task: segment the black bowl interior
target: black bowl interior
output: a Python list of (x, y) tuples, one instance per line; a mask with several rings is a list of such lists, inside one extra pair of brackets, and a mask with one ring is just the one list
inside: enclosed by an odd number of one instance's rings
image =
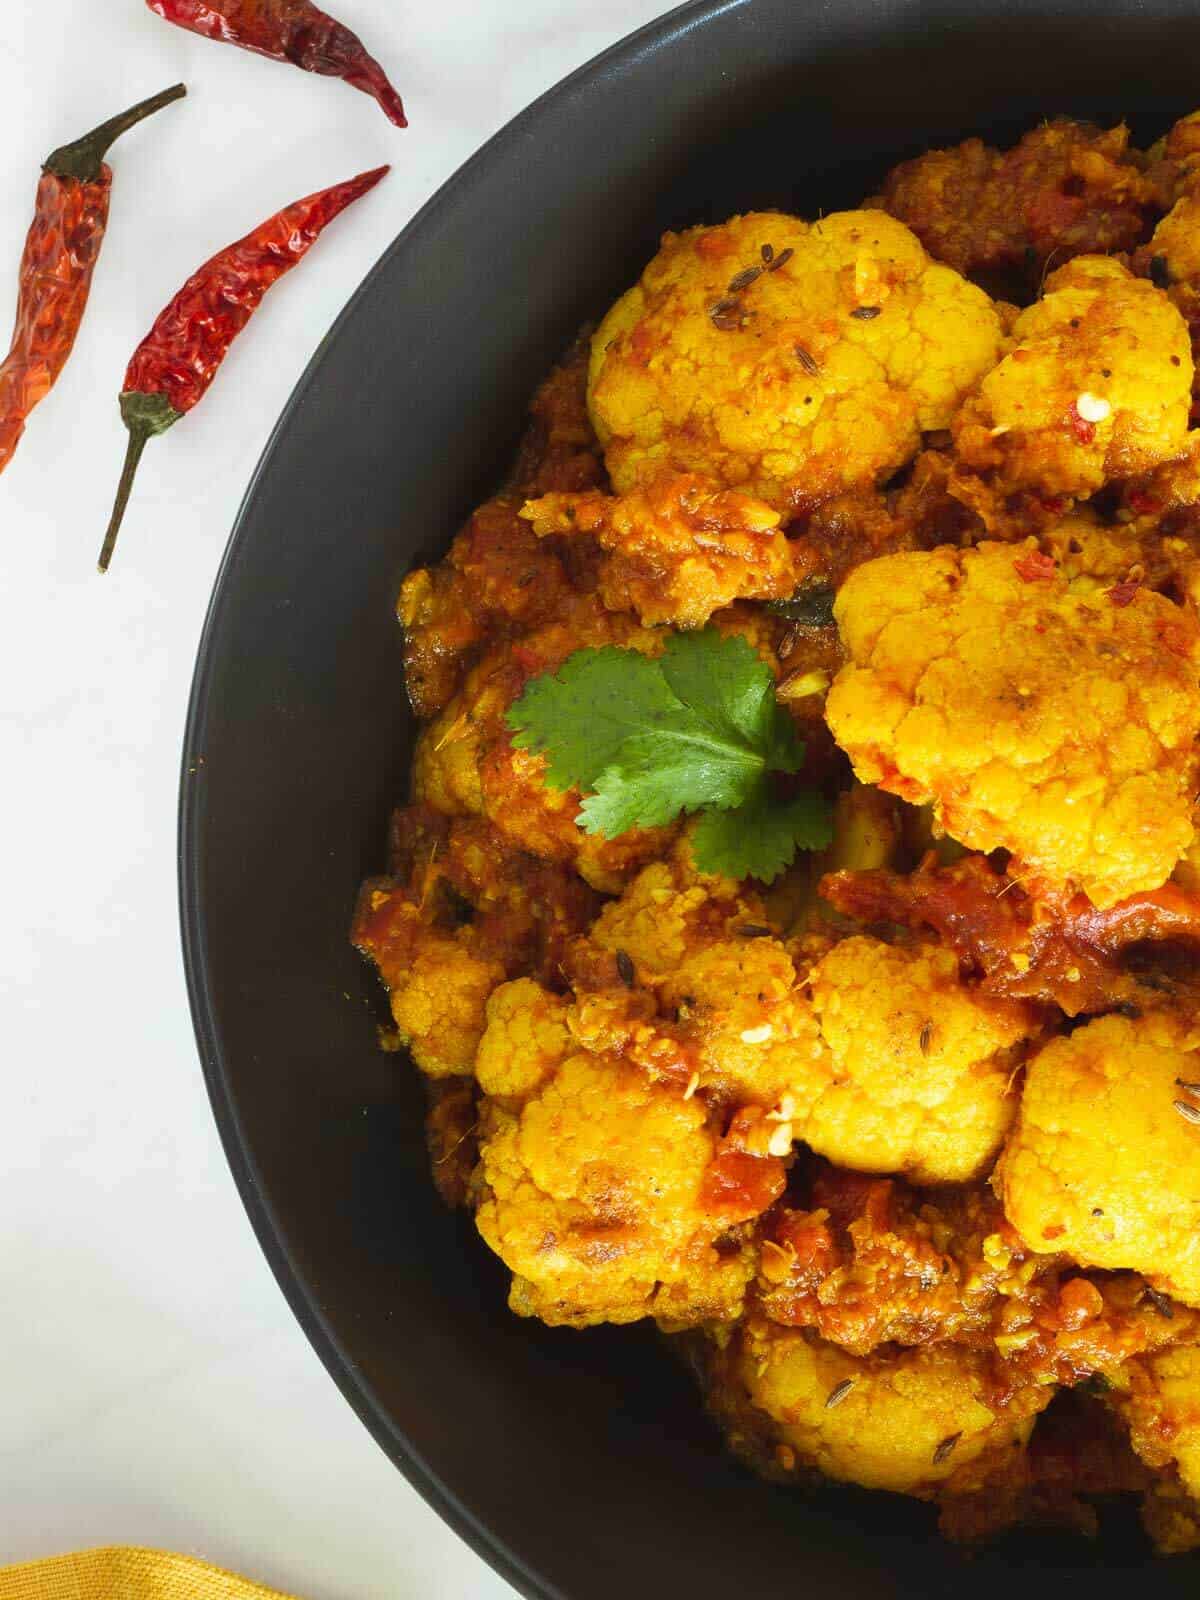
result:
[(376, 1049), (377, 992), (345, 937), (358, 880), (381, 867), (387, 811), (404, 794), (412, 737), (392, 608), (400, 577), (418, 556), (440, 549), (512, 452), (530, 391), (577, 328), (631, 281), (664, 227), (768, 205), (813, 214), (856, 202), (898, 157), (979, 131), (1001, 140), (1057, 111), (1131, 123), (1144, 140), (1200, 101), (1200, 13), (1174, 0), (951, 5), (920, 0), (713, 0), (676, 11), (578, 73), (502, 132), (429, 204), (380, 262), (320, 350), (284, 415), (252, 484), (220, 575), (199, 660), (183, 768), (181, 863), (184, 934), (200, 1049), (225, 1147), (264, 1249), (295, 1311), (334, 1377), (381, 1445), (450, 1522), (525, 1593), (585, 1600), (683, 1590), (700, 1600), (739, 1592), (924, 1597), (959, 1589), (1008, 1598), (1015, 1579), (1040, 1594), (1078, 1578), (1097, 1600), (1124, 1595), (1138, 1572), (1163, 1596), (1195, 1592), (1200, 1564), (1190, 1559), (1154, 1565), (1132, 1517), (1121, 1514), (1095, 1545), (1031, 1533), (970, 1561), (939, 1543), (922, 1507), (839, 1489), (807, 1501), (761, 1485), (725, 1459), (686, 1379), (646, 1331), (554, 1332), (516, 1321), (504, 1308), (504, 1276), (460, 1219), (443, 1211), (427, 1179), (416, 1074)]

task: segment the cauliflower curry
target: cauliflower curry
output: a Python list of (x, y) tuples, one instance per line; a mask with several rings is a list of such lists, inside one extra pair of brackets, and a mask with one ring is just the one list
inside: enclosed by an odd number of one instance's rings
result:
[(1049, 121), (1004, 153), (975, 140), (903, 163), (860, 208), (806, 221), (774, 210), (667, 234), (645, 272), (542, 384), (509, 481), (468, 519), (444, 560), (407, 576), (399, 599), (408, 693), (421, 723), (409, 802), (393, 816), (386, 874), (363, 885), (352, 934), (388, 989), (387, 1047), (405, 1049), (427, 1080), (433, 1180), (511, 1272), (511, 1310), (566, 1329), (651, 1318), (690, 1364), (732, 1449), (762, 1475), (805, 1486), (826, 1477), (933, 1502), (949, 1537), (973, 1542), (1025, 1521), (1093, 1532), (1107, 1496), (1137, 1494), (1150, 1538), (1166, 1554), (1200, 1547), (1200, 455), (1194, 352), (1200, 339), (1200, 118), (1186, 118), (1145, 153), (1119, 128)]

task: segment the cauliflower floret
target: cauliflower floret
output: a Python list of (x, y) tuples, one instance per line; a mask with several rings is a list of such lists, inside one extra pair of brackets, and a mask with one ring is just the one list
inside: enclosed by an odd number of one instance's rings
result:
[(597, 491), (579, 495), (553, 494), (527, 503), (520, 514), (532, 523), (537, 536), (592, 534), (606, 555), (599, 568), (599, 591), (604, 604), (612, 610), (634, 610), (646, 624), (666, 623), (688, 628), (701, 627), (714, 612), (740, 598), (764, 600), (790, 595), (797, 581), (791, 548), (779, 527), (780, 517), (769, 506), (735, 490), (720, 490), (699, 475), (665, 473), (643, 487), (615, 499)]
[(772, 1447), (775, 1463), (786, 1470), (813, 1466), (830, 1478), (930, 1500), (944, 1493), (964, 1494), (980, 1487), (1029, 1439), (1036, 1413), (1050, 1401), (1052, 1386), (1018, 1388), (1003, 1405), (996, 1385), (989, 1383), (989, 1358), (983, 1353), (944, 1343), (857, 1358), (805, 1332), (755, 1320), (745, 1325), (723, 1365), (726, 1393), (715, 1396), (715, 1406), (752, 1435), (759, 1432), (758, 1451)]
[(685, 1080), (721, 1101), (780, 1109), (780, 1122), (764, 1132), (783, 1152), (791, 1147), (791, 1112), (811, 1101), (830, 1081), (829, 1063), (791, 955), (766, 922), (761, 897), (723, 878), (696, 875), (687, 864), (685, 846), (671, 860), (647, 866), (621, 897), (604, 908), (587, 938), (591, 947), (626, 962), (630, 979), (654, 998), (649, 1014), (629, 990), (589, 995), (581, 989), (571, 1028), (592, 1046), (622, 1049), (651, 1069)]
[(486, 1025), (474, 1062), (475, 1076), (484, 1092), (492, 1097), (523, 1098), (533, 1093), (558, 1067), (573, 1046), (567, 1023), (568, 1000), (549, 991), (528, 977), (500, 985), (491, 995), (486, 1006)]
[(630, 615), (605, 612), (592, 597), (565, 608), (563, 617), (512, 645), (500, 646), (471, 669), (461, 690), (420, 734), (414, 759), (414, 797), (447, 815), (484, 815), (510, 844), (545, 860), (573, 866), (588, 883), (603, 892), (615, 892), (647, 860), (662, 852), (676, 829), (633, 829), (614, 839), (586, 832), (576, 824), (581, 802), (578, 791), (555, 791), (544, 782), (545, 756), (514, 748), (504, 716), (530, 678), (556, 669), (574, 650), (611, 644), (655, 654), (662, 649), (662, 636), (640, 627)]
[(1200, 241), (1197, 237), (1197, 230), (1200, 225), (1200, 196), (1190, 193), (1184, 195), (1158, 223), (1150, 241), (1137, 252), (1135, 261), (1149, 270), (1149, 263), (1156, 257), (1162, 258), (1162, 271), (1171, 286), (1179, 281), (1200, 281)]
[(1031, 298), (1047, 259), (1059, 262), (1083, 252), (1105, 253), (1131, 248), (1142, 235), (1145, 217), (1154, 197), (1154, 186), (1141, 170), (1137, 152), (1129, 150), (1129, 130), (1123, 125), (1105, 130), (1065, 119), (1056, 119), (1028, 132), (1013, 149), (1001, 154), (974, 137), (951, 149), (934, 149), (891, 170), (880, 195), (871, 201), (912, 227), (934, 257), (967, 274)]
[(1011, 1083), (1019, 1057), (1015, 1047), (1036, 1030), (1033, 1011), (1018, 1004), (979, 999), (961, 984), (957, 957), (935, 946), (908, 948), (887, 945), (868, 937), (853, 937), (836, 946), (809, 974), (813, 1007), (839, 1080), (822, 1094), (798, 1129), (806, 1143), (835, 1163), (859, 1171), (902, 1173), (919, 1183), (967, 1182), (985, 1170), (1001, 1144), (1017, 1108)]
[[(484, 1239), (514, 1273), (511, 1309), (554, 1325), (587, 1326), (603, 1322), (624, 1323), (651, 1316), (677, 1327), (738, 1316), (753, 1267), (751, 1256), (729, 1229), (738, 1219), (705, 1203), (704, 1178), (717, 1152), (717, 1138), (704, 1103), (649, 1079), (639, 1069), (614, 1058), (578, 1052), (567, 1058), (518, 1110), (487, 1100), (481, 1115), (481, 1159), (476, 1175), (478, 1228)], [(506, 1028), (498, 1014), (489, 1027)]]
[(702, 473), (728, 487), (743, 489), (787, 514), (810, 508), (846, 488), (871, 484), (898, 469), (918, 451), (920, 431), (945, 428), (965, 394), (998, 358), (1002, 332), (999, 315), (983, 292), (929, 258), (911, 231), (879, 211), (835, 213), (812, 225), (778, 212), (747, 214), (721, 224), (666, 236), (638, 284), (613, 306), (593, 338), (588, 404), (616, 490), (624, 494), (652, 479), (664, 467)]
[(1035, 1249), (1063, 1252), (1083, 1266), (1141, 1271), (1159, 1291), (1200, 1307), (1200, 1120), (1200, 1102), (1186, 1086), (1200, 1081), (1200, 1031), (1181, 1018), (1157, 1012), (1134, 1021), (1117, 1015), (1103, 1017), (1048, 1045), (1029, 1064), (1018, 1119), (998, 1169), (997, 1181), (1008, 1217), (1022, 1238)]
[(1053, 886), (1078, 885), (1102, 908), (1163, 883), (1193, 837), (1191, 809), (1197, 774), (1196, 735), (1200, 725), (1200, 640), (1191, 615), (1154, 592), (1077, 594), (1052, 561), (1034, 548), (990, 543), (968, 551), (945, 548), (881, 558), (856, 570), (839, 592), (835, 613), (850, 660), (832, 686), (826, 704), (827, 724), (864, 782), (877, 783), (917, 805), (933, 802), (938, 823), (950, 836), (979, 851), (1008, 848), (1028, 873)]
[[(675, 860), (646, 867), (621, 898), (606, 906), (575, 956), (577, 997), (567, 1019), (573, 1035), (593, 1049), (610, 1049), (721, 1104), (757, 1107), (770, 1115), (750, 1133), (750, 1148), (783, 1155), (799, 1139), (830, 1159), (861, 1170), (906, 1173), (926, 1183), (966, 1181), (982, 1171), (999, 1148), (1016, 1107), (1008, 1087), (1019, 1058), (1016, 1047), (1037, 1029), (1032, 1011), (1021, 1004), (979, 999), (960, 983), (956, 958), (935, 947), (893, 948), (869, 938), (850, 938), (828, 951), (829, 937), (814, 935), (792, 946), (773, 936), (760, 898), (722, 880), (691, 877), (678, 852)], [(625, 963), (621, 984), (612, 960)]]
[(960, 465), (973, 472), (989, 472), (1001, 495), (1025, 487), (1046, 495), (1089, 496), (1110, 479), (1143, 471), (1183, 450), (1187, 430), (1193, 369), (1187, 326), (1165, 295), (1109, 257), (1078, 257), (1049, 277), (1045, 296), (1021, 313), (1012, 330), (1015, 347), (986, 377), (951, 425)]
[(492, 952), (470, 945), (454, 933), (431, 926), (421, 907), (385, 881), (364, 885), (355, 921), (354, 943), (375, 962), (389, 994), (390, 1008), (401, 1039), (409, 1048), (418, 1067), (433, 1078), (469, 1073), (484, 1028), (485, 1006), (490, 993), (507, 977), (504, 964)]
[(1200, 1546), (1200, 1346), (1190, 1344), (1131, 1361), (1115, 1377), (1109, 1400), (1129, 1427), (1130, 1440), (1138, 1455), (1152, 1468), (1164, 1473), (1162, 1482), (1155, 1485), (1142, 1507), (1147, 1528), (1162, 1553), (1181, 1553)]

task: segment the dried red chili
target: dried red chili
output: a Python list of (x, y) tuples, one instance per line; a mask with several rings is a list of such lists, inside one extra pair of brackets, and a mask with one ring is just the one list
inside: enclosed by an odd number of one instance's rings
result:
[(55, 152), (45, 162), (38, 188), (34, 219), (27, 236), (20, 269), (17, 317), (10, 351), (0, 367), (0, 472), (7, 466), (24, 431), (29, 412), (51, 391), (70, 355), (84, 314), (107, 223), (112, 174), (103, 157), (113, 142), (131, 127), (187, 93), (182, 83), (144, 101)]
[(337, 77), (375, 98), (391, 121), (399, 127), (408, 126), (401, 100), (379, 63), (366, 51), (360, 39), (348, 28), (306, 0), (146, 0), (150, 9), (166, 20), (210, 39), (231, 43), (278, 61), (289, 62), (312, 73)]
[(220, 251), (192, 275), (160, 315), (129, 363), (120, 399), (121, 414), (130, 436), (116, 501), (99, 560), (100, 572), (107, 570), (140, 458), (149, 439), (168, 430), (203, 398), (234, 338), (245, 326), (270, 287), (301, 261), (328, 223), (377, 184), (391, 168), (383, 166), (290, 204), (242, 239)]

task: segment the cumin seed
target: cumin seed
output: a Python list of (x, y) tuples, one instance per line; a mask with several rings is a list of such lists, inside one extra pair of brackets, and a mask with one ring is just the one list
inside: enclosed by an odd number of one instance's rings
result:
[(1200, 1095), (1200, 1081), (1190, 1081), (1177, 1077), (1175, 1080), (1176, 1085), (1187, 1093), (1192, 1094)]
[(873, 320), (881, 314), (881, 307), (877, 305), (856, 307), (851, 313), (852, 318), (863, 321)]
[(756, 265), (739, 272), (730, 282), (728, 286), (728, 293), (736, 295), (753, 283), (762, 274), (764, 267)]
[(962, 1438), (962, 1432), (959, 1431), (942, 1440), (934, 1450), (932, 1458), (933, 1465), (937, 1466), (942, 1464), (949, 1458)]
[(922, 1054), (928, 1054), (932, 1041), (934, 1029), (932, 1021), (926, 1021), (921, 1028), (919, 1038), (919, 1047)]
[(775, 257), (769, 265), (768, 270), (774, 272), (784, 265), (791, 259), (794, 254), (794, 249), (791, 247), (787, 247)]
[(832, 1409), (843, 1401), (854, 1386), (854, 1378), (847, 1378), (838, 1384), (830, 1392), (825, 1401), (825, 1409)]
[(1146, 1284), (1143, 1294), (1143, 1299), (1150, 1304), (1157, 1313), (1166, 1320), (1173, 1320), (1174, 1312), (1171, 1302), (1168, 1297)]
[(1200, 1126), (1200, 1107), (1180, 1100), (1174, 1100), (1173, 1105), (1178, 1114), (1191, 1124)]
[(738, 936), (747, 939), (754, 939), (766, 937), (773, 937), (773, 930), (767, 926), (751, 923), (745, 923), (738, 926), (737, 931)]
[(763, 262), (769, 265), (773, 258), (774, 254), (773, 244), (765, 243), (761, 246), (761, 255)]
[(819, 376), (821, 370), (819, 364), (815, 358), (803, 345), (797, 344), (794, 348), (794, 352), (801, 366), (807, 374), (814, 377)]
[(635, 981), (635, 968), (631, 956), (623, 949), (618, 949), (615, 957), (617, 970), (621, 980), (627, 988), (633, 988)]

